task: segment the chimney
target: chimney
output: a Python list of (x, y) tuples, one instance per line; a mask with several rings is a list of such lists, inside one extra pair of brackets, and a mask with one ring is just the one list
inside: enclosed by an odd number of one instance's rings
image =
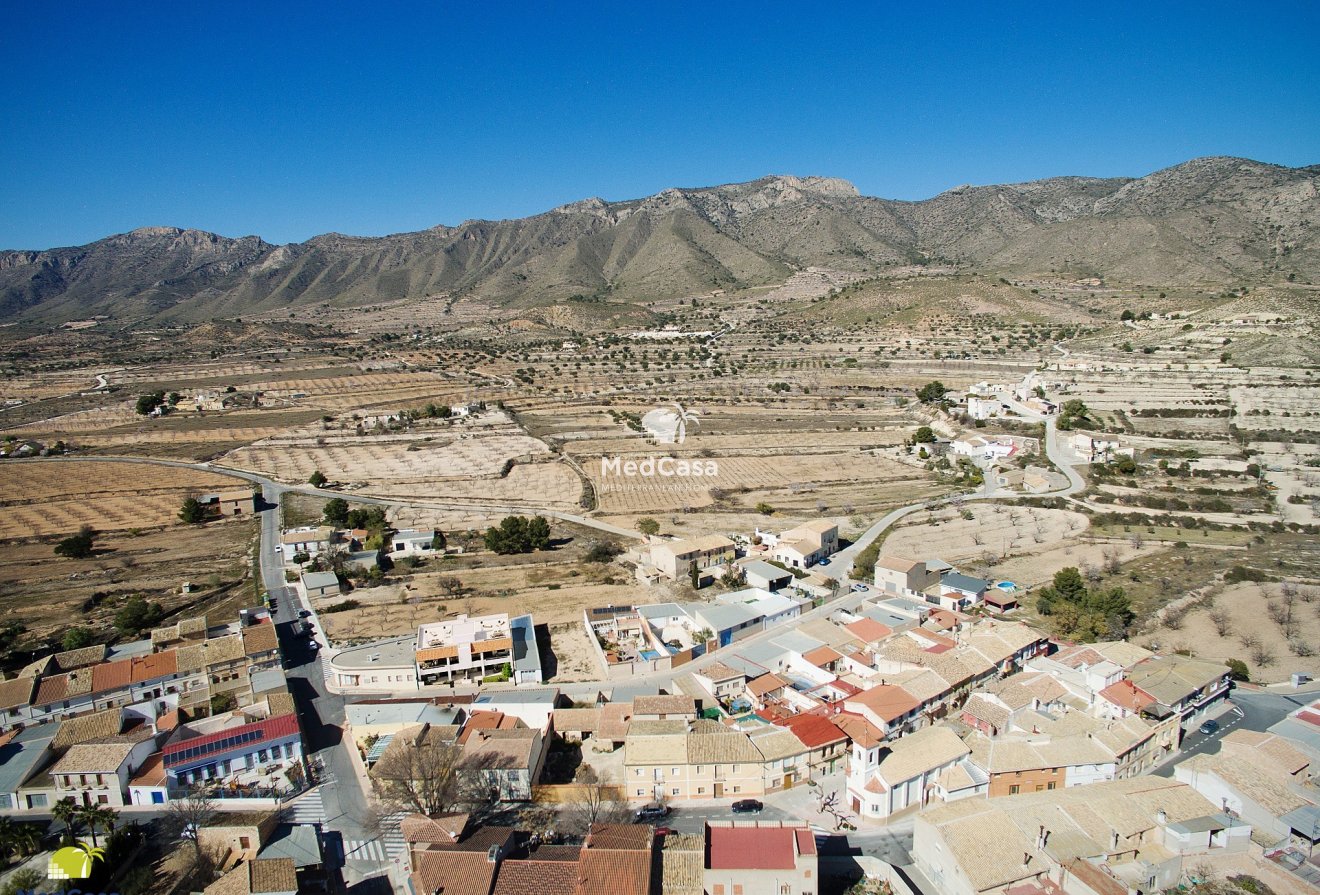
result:
[(487, 862), (493, 864), (498, 862), (499, 858), (500, 847), (497, 845), (493, 845), (488, 848), (487, 857)]
[(1162, 808), (1157, 811), (1157, 819), (1158, 823), (1162, 826), (1167, 823), (1167, 812)]
[(1023, 869), (1027, 869), (1029, 866), (1031, 860), (1031, 856), (1029, 852), (1024, 852), (1023, 857), (1022, 865)]

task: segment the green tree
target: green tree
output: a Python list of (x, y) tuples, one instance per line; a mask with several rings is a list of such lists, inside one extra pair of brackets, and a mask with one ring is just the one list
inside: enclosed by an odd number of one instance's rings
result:
[(188, 497), (183, 503), (178, 515), (181, 521), (187, 524), (195, 524), (202, 523), (205, 519), (205, 510), (199, 501), (193, 497)]
[(108, 806), (94, 805), (81, 806), (78, 810), (78, 817), (91, 833), (93, 847), (98, 847), (97, 829), (104, 828), (107, 834), (112, 833), (115, 825), (119, 818), (118, 812)]
[(114, 615), (114, 624), (117, 629), (126, 634), (136, 635), (157, 625), (163, 617), (164, 613), (160, 604), (154, 602), (150, 603), (140, 596), (134, 596)]
[(326, 502), (323, 509), (323, 518), (326, 523), (342, 528), (348, 524), (350, 511), (347, 501), (342, 498), (333, 498)]
[(232, 711), (238, 707), (235, 696), (231, 693), (218, 693), (211, 697), (209, 704), (210, 710), (210, 714), (214, 716), (226, 713)]
[(914, 442), (918, 444), (925, 444), (934, 443), (937, 439), (935, 434), (930, 426), (921, 426), (916, 431), (914, 435)]
[(67, 630), (62, 637), (61, 644), (63, 650), (68, 651), (80, 649), (90, 645), (94, 642), (94, 638), (91, 632), (85, 628), (75, 627)]
[(0, 895), (21, 895), (38, 891), (41, 886), (47, 882), (46, 876), (39, 870), (32, 868), (23, 868), (11, 874), (0, 888)]
[(446, 535), (438, 529), (436, 529), (431, 542), (431, 548), (434, 550), (444, 550), (447, 544)]
[(639, 532), (649, 536), (657, 534), (660, 529), (660, 524), (654, 518), (648, 517), (644, 517), (637, 520), (636, 526)]
[(77, 534), (61, 540), (54, 549), (55, 554), (71, 558), (87, 558), (93, 554), (94, 542), (96, 531), (89, 525), (83, 525)]
[(1129, 309), (1124, 309), (1120, 316), (1120, 320), (1125, 322), (1127, 321), (1131, 321), (1135, 319), (1135, 314)]
[(140, 396), (137, 400), (135, 407), (136, 412), (140, 415), (147, 415), (165, 403), (165, 394), (162, 390), (154, 393)]
[(504, 518), (498, 526), (487, 529), (483, 539), (486, 547), (496, 553), (505, 555), (525, 553), (548, 548), (550, 543), (550, 527), (548, 521), (543, 517), (538, 516), (530, 519), (520, 516), (509, 516)]
[(321, 488), (326, 484), (327, 479), (319, 470), (315, 470), (309, 477), (308, 481), (314, 488)]
[(700, 572), (695, 562), (693, 562), (689, 568), (690, 585), (695, 589), (700, 589)]
[(617, 544), (610, 542), (602, 542), (594, 545), (586, 554), (585, 561), (592, 563), (607, 563), (623, 552), (623, 548)]
[(77, 828), (80, 824), (80, 816), (79, 807), (72, 797), (67, 797), (54, 804), (51, 808), (51, 815), (54, 820), (64, 825), (63, 840), (66, 845), (72, 844), (76, 839)]
[(765, 502), (758, 502), (755, 508), (758, 513), (768, 516), (775, 514), (775, 508), (771, 505)]
[(1232, 680), (1240, 682), (1249, 682), (1250, 678), (1249, 669), (1246, 663), (1240, 659), (1233, 658), (1226, 661), (1226, 665), (1230, 670), (1230, 676)]
[(917, 399), (923, 403), (936, 403), (942, 401), (948, 389), (939, 381), (931, 381), (917, 390), (916, 395)]

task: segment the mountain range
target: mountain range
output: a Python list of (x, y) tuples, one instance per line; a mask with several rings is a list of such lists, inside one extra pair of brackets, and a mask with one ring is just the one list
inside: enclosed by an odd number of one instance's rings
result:
[(1101, 277), (1109, 282), (1138, 285), (1216, 285), (1320, 278), (1320, 166), (1289, 168), (1237, 158), (1200, 158), (1138, 178), (1061, 177), (1010, 185), (957, 187), (922, 202), (863, 197), (851, 183), (835, 178), (772, 176), (741, 184), (664, 191), (643, 199), (609, 202), (594, 197), (522, 219), (466, 222), (460, 225), (373, 238), (326, 234), (298, 244), (272, 245), (255, 236), (234, 239), (196, 230), (151, 226), (72, 248), (0, 252), (0, 319), (51, 323), (102, 314), (118, 320), (203, 320), (320, 303), (348, 307), (392, 301), (470, 297), (501, 306), (536, 306), (578, 300), (640, 301), (778, 283), (808, 265), (878, 275), (895, 268), (930, 264), (1009, 276)]

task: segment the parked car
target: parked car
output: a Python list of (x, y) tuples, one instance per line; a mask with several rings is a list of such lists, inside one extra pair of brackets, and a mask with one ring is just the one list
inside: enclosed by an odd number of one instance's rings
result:
[(300, 618), (307, 618), (311, 616), (311, 611), (306, 609), (301, 609), (298, 614)]
[(636, 812), (636, 822), (644, 822), (662, 819), (668, 816), (671, 810), (668, 806), (654, 803), (643, 807)]
[(744, 799), (736, 802), (732, 805), (732, 812), (736, 814), (749, 813), (760, 813), (763, 809), (763, 803), (754, 799)]
[(654, 829), (655, 836), (665, 836), (675, 834), (675, 829), (665, 826), (659, 826)]
[(851, 588), (852, 592), (862, 593), (867, 591), (867, 586), (864, 584), (857, 583), (859, 584), (854, 584)]
[(1218, 731), (1220, 726), (1217, 721), (1211, 719), (1203, 722), (1198, 729), (1201, 734), (1209, 735)]

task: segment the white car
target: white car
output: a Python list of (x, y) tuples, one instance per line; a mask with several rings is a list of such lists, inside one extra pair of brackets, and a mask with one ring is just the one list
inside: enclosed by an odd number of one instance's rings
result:
[(274, 552), (281, 553), (283, 550), (283, 544), (276, 544), (274, 548)]

